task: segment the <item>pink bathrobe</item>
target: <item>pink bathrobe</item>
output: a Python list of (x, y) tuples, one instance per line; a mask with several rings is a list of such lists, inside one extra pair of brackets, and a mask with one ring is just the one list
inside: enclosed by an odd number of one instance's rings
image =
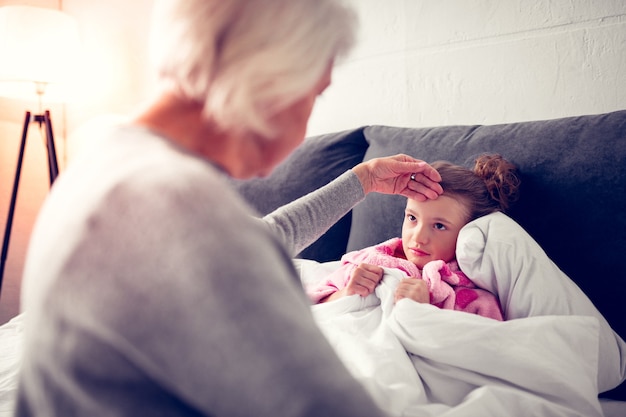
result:
[(488, 291), (478, 288), (459, 268), (455, 260), (447, 264), (443, 260), (432, 261), (426, 264), (421, 272), (411, 261), (393, 255), (402, 251), (402, 240), (398, 238), (393, 238), (380, 244), (357, 251), (347, 253), (341, 258), (342, 263), (340, 268), (328, 276), (326, 280), (321, 284), (308, 290), (308, 294), (314, 303), (318, 303), (323, 298), (345, 287), (349, 281), (351, 273), (359, 264), (366, 263), (391, 268), (396, 268), (401, 270), (411, 277), (422, 279), (428, 283), (430, 294), (430, 304), (445, 309), (452, 309), (480, 315), (498, 320), (503, 320), (502, 312), (498, 299)]

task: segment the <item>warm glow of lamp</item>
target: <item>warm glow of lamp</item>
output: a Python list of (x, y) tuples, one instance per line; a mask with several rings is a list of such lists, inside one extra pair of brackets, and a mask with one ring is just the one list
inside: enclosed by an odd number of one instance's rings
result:
[(23, 99), (32, 99), (37, 94), (45, 94), (46, 101), (65, 101), (69, 94), (67, 82), (76, 76), (72, 73), (76, 67), (79, 46), (78, 27), (74, 19), (63, 11), (27, 6), (0, 6), (0, 56), (2, 60), (0, 67), (0, 96)]
[(65, 101), (68, 96), (67, 87), (73, 76), (79, 44), (77, 24), (70, 16), (58, 10), (48, 9), (26, 6), (5, 6), (0, 8), (0, 96), (29, 100), (38, 96), (40, 111), (32, 116), (30, 111), (26, 111), (24, 121), (13, 186), (2, 248), (0, 271), (0, 290), (1, 290), (5, 264), (7, 257), (25, 147), (29, 126), (33, 122), (45, 129), (50, 185), (54, 182), (58, 174), (58, 163), (56, 153), (50, 112), (41, 109), (45, 94), (45, 101)]

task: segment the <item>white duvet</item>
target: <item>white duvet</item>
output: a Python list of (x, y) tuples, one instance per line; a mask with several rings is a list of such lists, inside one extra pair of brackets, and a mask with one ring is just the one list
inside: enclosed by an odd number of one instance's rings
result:
[[(393, 304), (394, 289), (403, 276), (401, 271), (388, 269), (375, 293), (365, 298), (356, 295), (311, 307), (316, 321), (348, 369), (367, 389), (382, 408), (394, 416), (570, 416), (591, 417), (604, 415), (597, 393), (614, 387), (624, 380), (626, 369), (626, 344), (612, 329), (582, 291), (550, 261), (544, 252), (520, 226), (503, 214), (495, 213), (470, 223), (461, 231), (457, 245), (457, 260), (462, 270), (479, 286), (497, 294), (502, 304), (506, 320), (502, 322), (463, 312), (447, 310), (405, 299)], [(339, 266), (338, 262), (322, 263), (300, 260), (296, 262), (304, 286), (312, 285)], [(626, 410), (626, 403), (620, 403), (620, 415)]]
[(357, 295), (312, 307), (316, 321), (348, 369), (367, 389), (383, 409), (395, 416), (570, 416), (604, 416), (597, 397), (598, 320), (583, 316), (547, 316), (501, 322), (468, 313), (442, 309), (404, 299), (393, 306), (393, 292), (402, 275), (399, 271), (387, 270), (375, 293), (364, 299)]

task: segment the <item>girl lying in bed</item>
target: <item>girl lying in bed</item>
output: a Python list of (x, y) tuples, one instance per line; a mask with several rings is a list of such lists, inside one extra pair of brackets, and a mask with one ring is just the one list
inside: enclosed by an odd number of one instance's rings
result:
[(364, 297), (373, 292), (383, 277), (383, 267), (400, 269), (409, 276), (399, 283), (394, 299), (410, 298), (418, 302), (433, 304), (441, 308), (464, 311), (499, 320), (503, 319), (500, 303), (495, 295), (476, 286), (459, 268), (455, 260), (456, 243), (461, 228), (472, 220), (496, 211), (504, 212), (517, 197), (520, 182), (514, 165), (499, 155), (483, 155), (478, 157), (472, 170), (440, 160), (432, 164), (442, 176), (443, 194), (436, 200), (419, 201), (408, 198), (402, 230), (402, 238), (394, 238), (375, 246), (348, 253), (342, 257), (342, 265), (321, 284), (308, 290), (308, 294), (314, 303), (321, 303), (354, 294)]

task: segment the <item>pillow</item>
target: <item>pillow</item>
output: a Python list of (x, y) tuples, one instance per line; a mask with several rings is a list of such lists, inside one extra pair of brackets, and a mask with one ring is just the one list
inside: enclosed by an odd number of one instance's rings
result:
[(458, 237), (456, 255), (460, 267), (477, 285), (497, 294), (500, 300), (506, 321), (531, 316), (554, 315), (579, 315), (596, 317), (600, 323), (600, 344), (598, 385), (601, 392), (614, 388), (622, 382), (626, 375), (626, 344), (611, 328), (608, 323), (580, 288), (551, 261), (543, 250), (527, 232), (512, 219), (501, 213), (492, 213), (469, 223), (461, 229)]

